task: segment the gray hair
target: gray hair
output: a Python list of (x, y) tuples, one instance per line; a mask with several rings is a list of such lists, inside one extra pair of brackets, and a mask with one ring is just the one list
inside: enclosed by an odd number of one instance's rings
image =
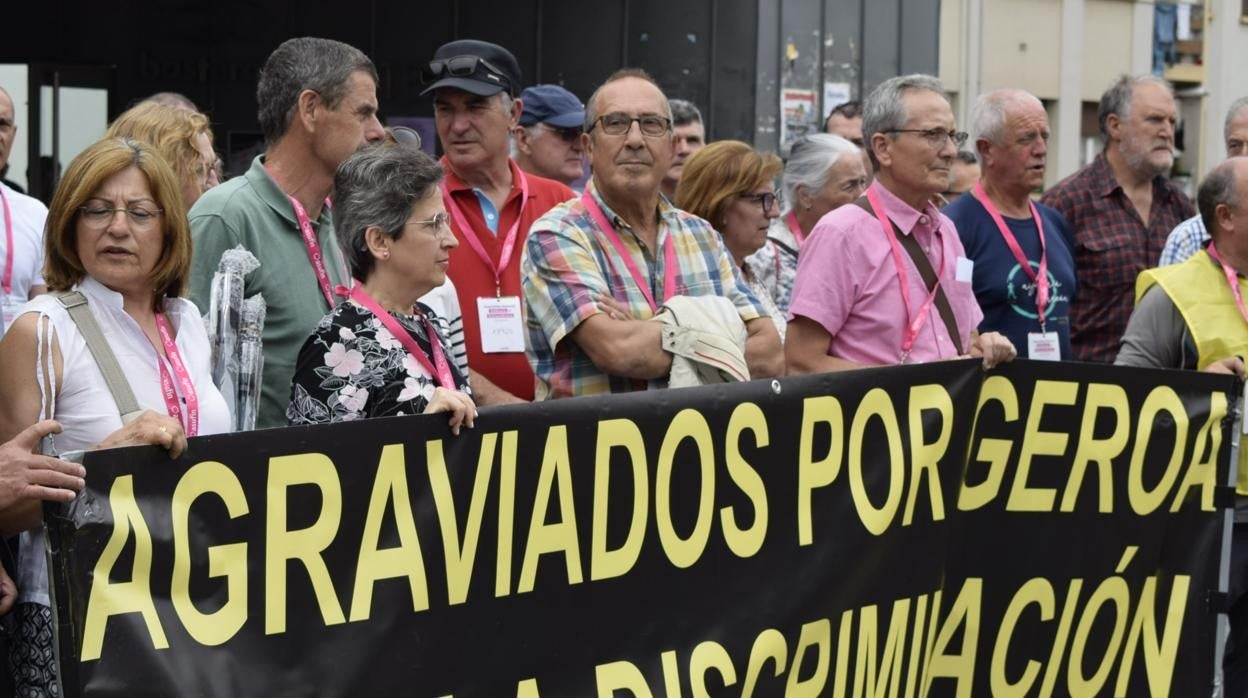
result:
[(797, 202), (797, 186), (804, 186), (808, 191), (815, 192), (823, 188), (826, 184), (832, 167), (843, 157), (861, 157), (859, 148), (844, 137), (823, 133), (807, 135), (793, 144), (781, 180), (781, 184), (786, 208), (785, 213), (792, 210)]
[(438, 184), (443, 176), (443, 169), (433, 158), (416, 148), (383, 142), (364, 147), (346, 159), (337, 169), (334, 180), (334, 203), (332, 214), (336, 235), (353, 277), (363, 282), (370, 275), (375, 262), (367, 246), (365, 231), (371, 226), (375, 226), (392, 239), (399, 239), (416, 203), (430, 196), (439, 196)]
[(1229, 140), (1230, 134), (1231, 124), (1234, 119), (1241, 110), (1248, 106), (1248, 95), (1237, 99), (1231, 104), (1226, 115), (1224, 123), (1224, 141)]
[(1210, 235), (1216, 238), (1220, 232), (1216, 226), (1216, 207), (1225, 204), (1233, 207), (1237, 206), (1236, 163), (1244, 158), (1236, 157), (1220, 163), (1202, 180), (1197, 193), (1197, 204), (1201, 219)]
[(628, 78), (635, 78), (652, 84), (663, 96), (667, 118), (674, 120), (671, 103), (662, 89), (651, 75), (641, 68), (623, 68), (614, 72), (595, 90), (586, 104), (584, 131), (588, 133), (592, 130), (598, 117), (597, 110), (597, 103), (601, 90), (613, 82)]
[(181, 93), (170, 91), (161, 91), (153, 94), (140, 101), (145, 102), (151, 102), (171, 108), (194, 112), (199, 112), (198, 108), (193, 101)]
[(1167, 92), (1173, 96), (1173, 89), (1169, 83), (1163, 79), (1151, 74), (1133, 76), (1123, 75), (1119, 76), (1102, 95), (1098, 108), (1098, 127), (1104, 143), (1109, 143), (1108, 125), (1108, 117), (1112, 114), (1116, 116), (1121, 120), (1125, 120), (1129, 114), (1130, 104), (1135, 88), (1143, 84), (1153, 84), (1165, 88)]
[(258, 119), (267, 145), (274, 143), (286, 133), (296, 113), (299, 94), (306, 89), (316, 92), (330, 108), (335, 108), (346, 94), (350, 77), (357, 72), (364, 72), (377, 82), (377, 74), (374, 64), (363, 52), (347, 44), (333, 40), (311, 37), (288, 39), (274, 50), (260, 70), (257, 89)]
[(1043, 108), (1043, 103), (1036, 97), (1030, 93), (1020, 89), (1010, 88), (1002, 88), (980, 95), (973, 108), (971, 118), (971, 129), (975, 140), (983, 139), (995, 145), (1001, 144), (1007, 119), (1007, 110), (1011, 107), (1027, 102), (1031, 102)]
[(702, 123), (703, 121), (701, 113), (695, 104), (689, 101), (682, 99), (673, 98), (669, 100), (670, 109), (674, 126), (681, 126), (693, 123)]
[(863, 128), (864, 144), (869, 154), (873, 167), (878, 170), (879, 164), (873, 151), (872, 142), (875, 134), (903, 128), (909, 119), (903, 98), (905, 92), (913, 90), (928, 90), (945, 97), (944, 87), (938, 78), (924, 74), (910, 74), (889, 79), (877, 86), (864, 100), (863, 111)]

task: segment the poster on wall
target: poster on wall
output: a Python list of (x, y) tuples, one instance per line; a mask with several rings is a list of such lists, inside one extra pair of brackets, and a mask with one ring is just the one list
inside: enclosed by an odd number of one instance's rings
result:
[(781, 129), (781, 146), (786, 149), (791, 146), (794, 141), (810, 133), (817, 132), (818, 127), (815, 121), (817, 96), (814, 90), (786, 88), (782, 90), (781, 103), (782, 118)]
[(849, 83), (843, 82), (824, 82), (823, 110), (822, 119), (825, 121), (833, 109), (840, 105), (850, 101), (851, 96)]

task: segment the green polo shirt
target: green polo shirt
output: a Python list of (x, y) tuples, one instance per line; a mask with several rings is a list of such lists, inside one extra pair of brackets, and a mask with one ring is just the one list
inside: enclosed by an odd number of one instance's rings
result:
[[(264, 169), (261, 156), (256, 158), (247, 172), (206, 192), (191, 209), (189, 216), (194, 248), (191, 279), (191, 297), (203, 314), (208, 312), (211, 283), (223, 252), (240, 244), (258, 258), (261, 266), (245, 278), (245, 296), (262, 293), (268, 306), (263, 336), (264, 364), (257, 428), (286, 426), (285, 416), (297, 354), (317, 323), (329, 310), (306, 250), (290, 200)], [(334, 233), (329, 210), (324, 207), (313, 223), (330, 278), (335, 285), (347, 283), (347, 272)]]

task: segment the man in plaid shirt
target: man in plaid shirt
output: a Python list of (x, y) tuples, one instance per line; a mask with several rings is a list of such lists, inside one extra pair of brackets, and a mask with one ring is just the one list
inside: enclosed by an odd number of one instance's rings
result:
[(744, 321), (747, 337), (743, 352), (752, 378), (783, 375), (784, 367), (779, 337), (773, 322), (742, 280), (720, 238), (706, 221), (675, 208), (660, 193), (660, 183), (673, 157), (672, 119), (666, 97), (646, 73), (628, 68), (611, 75), (588, 101), (583, 143), (593, 165), (593, 177), (583, 197), (558, 205), (532, 225), (520, 267), (528, 333), (527, 353), (537, 378), (536, 399), (624, 392), (665, 385), (672, 365), (672, 354), (665, 349), (661, 323), (648, 321), (670, 295), (724, 297)]
[(1177, 110), (1171, 88), (1164, 80), (1148, 75), (1134, 77), (1121, 76), (1102, 96), (1098, 110), (1098, 121), (1105, 148), (1094, 161), (1047, 192), (1041, 201), (1058, 210), (1069, 223), (1075, 239), (1075, 258), (1079, 297), (1071, 307), (1071, 345), (1076, 360), (1112, 363), (1132, 310), (1136, 276), (1157, 261), (1170, 231), (1195, 211), (1186, 194), (1166, 178), (1173, 164), (1174, 136)]

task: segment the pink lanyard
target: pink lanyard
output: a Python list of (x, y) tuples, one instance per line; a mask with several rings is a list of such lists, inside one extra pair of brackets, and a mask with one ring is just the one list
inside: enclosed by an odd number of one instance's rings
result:
[(945, 265), (945, 254), (941, 253), (941, 265), (936, 276), (937, 281), (916, 314), (911, 314), (910, 291), (908, 284), (908, 276), (902, 250), (891, 223), (884, 213), (884, 208), (874, 188), (868, 188), (866, 194), (877, 219), (889, 241), (894, 262), (899, 279), (900, 288), (907, 315), (907, 325), (903, 336), (900, 357), (901, 363), (907, 361), (917, 337), (927, 319), (939, 288)]
[[(195, 387), (178, 349), (169, 324), (163, 313), (157, 313), (155, 317), (158, 330), (168, 363), (172, 366), (177, 384), (158, 354), (157, 359), (161, 383), (161, 390), (169, 416), (181, 422), (188, 437), (197, 436), (199, 424), (199, 406)], [(177, 390), (179, 386), (186, 403), (186, 416), (182, 413)]]
[(433, 363), (405, 328), (388, 312), (379, 305), (363, 288), (362, 284), (356, 283), (350, 293), (350, 298), (370, 311), (403, 346), (407, 351), (429, 374), (441, 387), (451, 390), (457, 390), (452, 373), (433, 324), (427, 317), (422, 317), (428, 337), (433, 358)]
[[(341, 287), (335, 288), (328, 274), (320, 246), (305, 208), (295, 197), (287, 195), (293, 206), (307, 253), (324, 296), (330, 309), (336, 305), (335, 295), (345, 295), (346, 289)], [(327, 208), (332, 208), (332, 202), (327, 198), (324, 203)]]
[[(641, 274), (628, 250), (624, 246), (614, 227), (607, 219), (603, 211), (587, 188), (582, 196), (582, 201), (596, 224), (621, 258), (636, 284), (645, 297), (653, 312), (658, 313), (659, 304), (655, 302), (648, 280)], [(664, 301), (675, 295), (677, 274), (679, 265), (676, 258), (672, 236), (670, 230), (664, 242)], [(608, 263), (613, 265), (608, 257)]]
[(1038, 272), (1033, 270), (1017, 239), (1005, 222), (1002, 216), (986, 194), (982, 182), (978, 182), (972, 190), (973, 196), (982, 204), (996, 225), (1000, 233), (1019, 265), (1036, 286), (1036, 302), (1040, 327), (1042, 332), (1045, 330), (1045, 321), (1047, 305), (1049, 298), (1049, 281), (1047, 271), (1047, 258), (1046, 243), (1042, 220), (1034, 203), (1029, 200), (1028, 203), (1032, 217), (1037, 227), (1041, 249), (1041, 253)]
[(804, 244), (805, 236), (802, 231), (795, 212), (790, 211), (785, 220), (788, 227), (795, 239), (799, 249)]
[(1235, 270), (1225, 263), (1217, 252), (1214, 243), (1211, 242), (1207, 249), (1208, 254), (1220, 265), (1226, 277), (1232, 293), (1242, 317), (1248, 323), (1248, 309), (1245, 305), (1239, 283), (1238, 276)]
[[(288, 199), (292, 205), (296, 216), (298, 226), (305, 245), (305, 248), (323, 294), (330, 309), (334, 308), (336, 304), (335, 296), (344, 296), (349, 292), (347, 288), (340, 286), (335, 287), (330, 279), (320, 246), (306, 210), (302, 204), (294, 197), (287, 194)], [(332, 209), (332, 201), (328, 196), (323, 203), (327, 209)], [(343, 278), (350, 278), (343, 259)]]
[(2, 204), (6, 235), (6, 254), (2, 284), (4, 293), (7, 297), (11, 292), (12, 272), (14, 253), (14, 242), (12, 216), (9, 204), (3, 192), (2, 186), (0, 186), (0, 204)]
[[(503, 272), (508, 266), (514, 251), (518, 237), (519, 227), (528, 198), (527, 178), (521, 170), (516, 168), (511, 171), (518, 180), (521, 193), (521, 207), (512, 225), (505, 234), (498, 264), (494, 263), (480, 241), (475, 230), (469, 223), (464, 213), (452, 196), (445, 180), (440, 184), (445, 206), (450, 212), (455, 224), (476, 254), (493, 274), (496, 282), (496, 296), (501, 296), (501, 281)], [(502, 214), (499, 210), (500, 222)]]

